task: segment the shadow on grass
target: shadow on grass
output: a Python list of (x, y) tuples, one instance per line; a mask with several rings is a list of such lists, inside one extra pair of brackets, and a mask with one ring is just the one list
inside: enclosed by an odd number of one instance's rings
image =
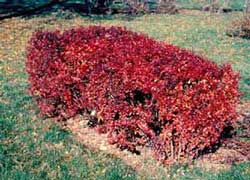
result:
[(27, 19), (35, 17), (41, 17), (51, 15), (51, 13), (56, 13), (58, 17), (68, 19), (73, 16), (76, 15), (80, 16), (84, 18), (89, 18), (92, 20), (114, 20), (116, 19), (121, 20), (130, 21), (137, 17), (144, 15), (142, 14), (121, 14), (117, 16), (117, 13), (110, 14), (109, 15), (107, 10), (103, 12), (99, 10), (94, 8), (91, 12), (92, 13), (87, 12), (89, 11), (85, 4), (77, 3), (59, 3), (55, 1), (51, 1), (51, 3), (40, 3), (40, 5), (33, 6), (29, 6), (29, 3), (19, 4), (4, 3), (0, 3), (0, 20), (13, 17), (17, 17), (19, 16)]

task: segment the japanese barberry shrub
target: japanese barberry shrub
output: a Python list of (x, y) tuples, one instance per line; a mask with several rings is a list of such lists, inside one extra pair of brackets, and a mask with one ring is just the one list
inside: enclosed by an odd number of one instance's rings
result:
[(238, 83), (238, 74), (234, 73), (230, 65), (220, 66), (187, 50), (161, 42), (156, 41), (142, 34), (135, 33), (120, 27), (112, 27), (108, 28), (96, 26), (67, 30), (63, 33), (57, 32), (35, 32), (28, 44), (26, 66), (30, 83), (30, 91), (36, 100), (42, 114), (50, 116), (55, 116), (66, 119), (82, 112), (88, 113), (90, 117), (88, 124), (103, 133), (108, 133), (110, 143), (115, 143), (120, 148), (136, 152), (139, 146), (151, 146), (154, 150), (157, 158), (165, 163), (190, 158), (194, 158), (206, 149), (210, 148), (219, 142), (224, 129), (232, 124), (237, 116), (235, 109), (239, 100)]

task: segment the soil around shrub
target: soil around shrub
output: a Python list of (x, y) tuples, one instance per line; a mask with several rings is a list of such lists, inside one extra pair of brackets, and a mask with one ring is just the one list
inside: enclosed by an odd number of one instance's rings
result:
[[(197, 167), (204, 168), (210, 171), (214, 172), (218, 172), (222, 170), (229, 170), (232, 165), (243, 162), (250, 162), (250, 142), (242, 138), (250, 138), (250, 102), (244, 102), (238, 106), (238, 110), (237, 110), (240, 115), (238, 119), (234, 125), (234, 132), (233, 136), (225, 139), (215, 152), (207, 153), (201, 156), (197, 159), (190, 163)], [(139, 155), (130, 152), (126, 150), (121, 151), (114, 145), (109, 144), (107, 134), (99, 134), (95, 129), (91, 128), (87, 125), (88, 120), (86, 116), (77, 116), (72, 118), (65, 122), (56, 122), (62, 125), (73, 133), (75, 139), (79, 142), (85, 145), (94, 151), (99, 151), (113, 155), (121, 159), (128, 165), (135, 169), (139, 173), (143, 173), (149, 169), (150, 169), (153, 174), (158, 174), (157, 169), (165, 168), (166, 175), (168, 175), (166, 168), (158, 161), (152, 158), (154, 152), (148, 147), (142, 147), (140, 150), (141, 154)], [(240, 129), (241, 129), (241, 132), (235, 132)], [(54, 121), (56, 119), (49, 119)]]

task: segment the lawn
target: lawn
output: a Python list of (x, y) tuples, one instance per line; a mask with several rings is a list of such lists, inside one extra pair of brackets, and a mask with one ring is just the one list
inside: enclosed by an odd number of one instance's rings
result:
[[(202, 9), (203, 5), (208, 4), (212, 2), (212, 0), (176, 0), (176, 1), (180, 6), (181, 8), (190, 9)], [(233, 10), (242, 10), (244, 6), (245, 0), (230, 0), (229, 5)], [(219, 0), (219, 5), (223, 5), (224, 0)]]
[(73, 135), (66, 129), (41, 117), (35, 103), (30, 95), (28, 95), (28, 86), (27, 75), (25, 71), (25, 49), (27, 42), (31, 35), (35, 30), (53, 30), (58, 29), (62, 30), (77, 26), (99, 25), (108, 26), (114, 25), (119, 26), (125, 26), (131, 30), (144, 33), (153, 38), (180, 46), (189, 49), (218, 63), (218, 64), (227, 63), (232, 64), (233, 68), (241, 73), (240, 89), (244, 94), (242, 98), (242, 102), (250, 100), (250, 40), (229, 37), (224, 33), (231, 21), (240, 17), (241, 13), (220, 14), (222, 15), (204, 13), (200, 14), (189, 12), (188, 13), (173, 15), (147, 15), (135, 17), (120, 16), (94, 16), (91, 18), (83, 17), (76, 15), (57, 13), (41, 17), (7, 19), (0, 24), (0, 137), (0, 179), (166, 179), (162, 172), (167, 171), (170, 179), (250, 179), (250, 163), (243, 163), (232, 166), (231, 170), (227, 170), (216, 172), (206, 170), (199, 167), (179, 166), (173, 166), (159, 169), (154, 175), (150, 171), (142, 173), (137, 172), (127, 165), (121, 160), (113, 156), (97, 150), (90, 149), (75, 141)]

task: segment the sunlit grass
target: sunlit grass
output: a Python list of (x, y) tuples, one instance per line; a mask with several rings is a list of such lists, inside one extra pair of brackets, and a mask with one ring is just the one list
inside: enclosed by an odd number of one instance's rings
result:
[[(176, 0), (177, 4), (178, 2), (181, 8), (192, 9), (202, 9), (203, 5), (208, 4), (212, 2), (211, 0)], [(229, 3), (230, 7), (234, 10), (239, 10), (243, 8), (244, 6), (245, 0), (231, 0)], [(226, 1), (222, 0), (219, 0), (219, 5), (224, 5), (222, 4)]]

